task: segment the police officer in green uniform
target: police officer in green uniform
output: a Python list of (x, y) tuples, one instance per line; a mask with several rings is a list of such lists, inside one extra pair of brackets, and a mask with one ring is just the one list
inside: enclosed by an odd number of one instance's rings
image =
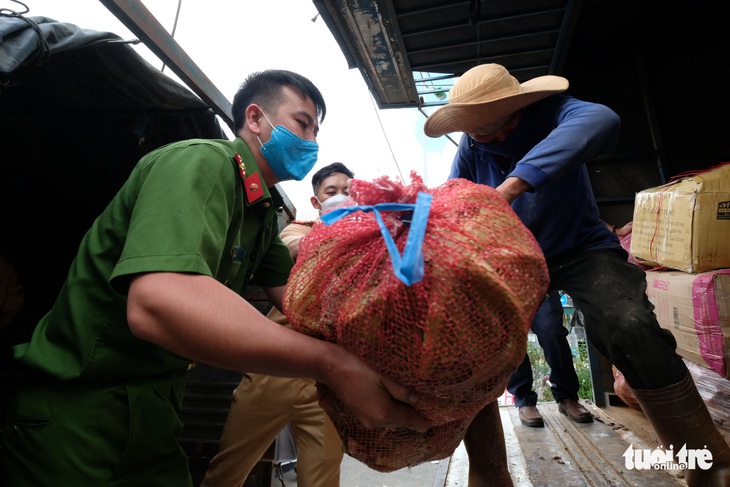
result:
[(427, 430), (430, 425), (409, 406), (419, 399), (412, 391), (375, 373), (344, 348), (277, 326), (241, 297), (250, 282), (262, 286), (274, 305), (279, 308), (293, 260), (278, 235), (276, 212), (283, 200), (274, 187), (279, 181), (304, 179), (317, 160), (316, 136), (327, 109), (320, 91), (307, 79), (290, 71), (270, 70), (249, 75), (235, 96), (233, 106), (236, 140), (188, 140), (167, 145), (142, 158), (122, 188), (85, 235), (53, 308), (41, 320), (29, 342), (14, 347), (14, 357), (27, 368), (30, 377), (11, 406), (0, 451), (0, 485), (13, 487), (70, 485), (79, 486), (192, 486), (186, 455), (176, 440), (182, 428), (181, 407), (188, 365), (199, 362), (226, 369), (315, 379), (330, 386), (366, 426)]

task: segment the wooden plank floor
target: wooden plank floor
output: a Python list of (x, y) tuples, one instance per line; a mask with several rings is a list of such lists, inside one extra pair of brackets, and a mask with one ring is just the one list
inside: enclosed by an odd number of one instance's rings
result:
[[(509, 460), (509, 467), (515, 487), (686, 487), (686, 483), (678, 471), (630, 470), (625, 467), (623, 454), (631, 443), (638, 449), (655, 449), (659, 442), (647, 419), (642, 413), (625, 406), (607, 406), (598, 408), (589, 401), (582, 401), (595, 417), (594, 423), (577, 424), (560, 414), (555, 403), (542, 403), (538, 405), (545, 421), (545, 428), (530, 428), (520, 424), (517, 407), (503, 405), (500, 410)], [(342, 467), (341, 486), (351, 487), (468, 487), (468, 457), (462, 443), (449, 458), (390, 473), (377, 472), (346, 456)], [(288, 472), (285, 479), (272, 479), (271, 487), (296, 487), (296, 475)]]
[[(596, 486), (635, 487), (686, 487), (686, 483), (679, 472), (648, 470), (630, 470), (625, 467), (623, 454), (631, 443), (636, 448), (654, 449), (658, 444), (654, 433), (644, 415), (627, 407), (615, 406), (599, 408), (588, 401), (582, 401), (594, 413), (594, 423), (578, 424), (559, 413), (556, 403), (542, 403), (538, 405), (545, 422), (545, 428), (531, 428), (520, 424), (517, 407), (505, 406), (500, 408), (508, 453), (511, 474), (515, 487), (591, 487)], [(468, 458), (462, 445), (451, 457), (444, 487), (467, 487)]]

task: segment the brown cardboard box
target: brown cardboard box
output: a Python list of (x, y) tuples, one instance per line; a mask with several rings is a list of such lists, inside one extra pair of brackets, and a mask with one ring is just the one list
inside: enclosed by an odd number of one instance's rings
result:
[(691, 273), (697, 273), (719, 268), (730, 268), (730, 163), (726, 163), (710, 170), (660, 186), (644, 190), (636, 194), (630, 253), (642, 264), (665, 267)]
[(693, 362), (710, 368), (723, 377), (730, 378), (730, 269), (721, 269), (697, 274), (691, 274), (678, 271), (646, 271), (647, 294), (655, 309), (655, 313), (661, 326), (671, 331), (677, 341), (677, 354)]

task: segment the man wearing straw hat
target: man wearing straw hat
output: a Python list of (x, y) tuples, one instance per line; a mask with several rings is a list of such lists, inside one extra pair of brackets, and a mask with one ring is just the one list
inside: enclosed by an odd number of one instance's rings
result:
[[(545, 254), (551, 278), (550, 290), (562, 289), (573, 298), (575, 306), (583, 311), (587, 337), (624, 375), (665, 448), (673, 444), (675, 453), (685, 446), (687, 451), (707, 448), (712, 454), (712, 465), (708, 470), (697, 467), (686, 471), (687, 486), (730, 486), (730, 449), (717, 429), (683, 361), (675, 352), (676, 342), (669, 331), (659, 326), (645, 292), (645, 272), (628, 261), (617, 237), (598, 217), (598, 210), (585, 163), (616, 146), (621, 123), (618, 115), (606, 106), (579, 100), (563, 94), (568, 89), (568, 80), (558, 76), (542, 76), (520, 84), (504, 67), (496, 64), (486, 64), (469, 69), (452, 87), (449, 104), (436, 110), (425, 123), (425, 134), (434, 137), (458, 131), (463, 133), (449, 178), (463, 178), (496, 188), (535, 236)], [(476, 416), (463, 439), (470, 459), (469, 486), (511, 485), (497, 408), (491, 403)]]

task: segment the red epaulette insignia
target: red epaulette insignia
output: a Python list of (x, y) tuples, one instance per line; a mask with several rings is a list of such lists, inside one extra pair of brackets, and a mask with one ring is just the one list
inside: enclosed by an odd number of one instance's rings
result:
[(250, 176), (249, 176), (244, 179), (244, 187), (248, 202), (250, 204), (262, 198), (264, 194), (260, 178), (260, 174), (256, 172)]

